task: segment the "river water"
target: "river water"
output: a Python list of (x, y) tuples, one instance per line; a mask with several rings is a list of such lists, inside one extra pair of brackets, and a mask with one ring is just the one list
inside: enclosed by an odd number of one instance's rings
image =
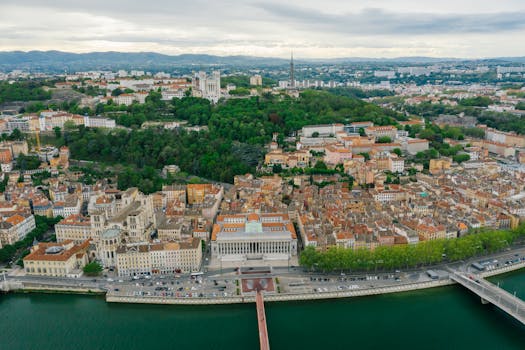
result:
[[(521, 349), (525, 349), (525, 327), (491, 305), (481, 305), (480, 299), (458, 285), (442, 288), (388, 295), (310, 302), (266, 303), (266, 312), (271, 350), (282, 349)], [(178, 306), (123, 304), (107, 304), (102, 297), (49, 294), (0, 294), (0, 350), (21, 349), (193, 349), (258, 349), (259, 345), (255, 305), (203, 306)], [(517, 273), (496, 277), (490, 280), (511, 292), (517, 291), (518, 296), (525, 299), (525, 270)]]

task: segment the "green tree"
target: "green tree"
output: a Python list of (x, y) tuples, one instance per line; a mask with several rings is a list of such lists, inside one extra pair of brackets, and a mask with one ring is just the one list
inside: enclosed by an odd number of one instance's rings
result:
[(326, 170), (328, 169), (326, 164), (321, 160), (319, 160), (319, 162), (318, 160), (314, 166), (314, 169), (317, 170)]
[(90, 276), (96, 276), (100, 275), (103, 270), (103, 268), (98, 262), (94, 261), (84, 266), (83, 271), (85, 275)]
[(124, 91), (123, 91), (119, 88), (117, 88), (113, 90), (111, 94), (111, 96), (114, 96), (115, 97), (120, 95), (124, 93)]
[(17, 128), (15, 128), (11, 133), (8, 138), (10, 140), (23, 140), (25, 137), (23, 133)]
[(477, 138), (484, 138), (485, 134), (485, 130), (480, 128), (476, 128), (472, 127), (474, 128), (463, 128), (462, 131), (465, 135)]
[(246, 96), (250, 95), (250, 90), (249, 88), (241, 87), (237, 87), (237, 88), (230, 91), (229, 92), (230, 95), (241, 96)]
[(20, 154), (16, 162), (16, 168), (22, 170), (31, 170), (38, 169), (41, 164), (41, 162), (38, 156), (28, 156), (21, 154)]
[(325, 251), (320, 251), (312, 247), (307, 247), (300, 256), (300, 264), (309, 269), (314, 269), (322, 271), (353, 270), (362, 271), (417, 267), (442, 262), (444, 253), (448, 261), (455, 261), (469, 258), (482, 254), (494, 253), (503, 249), (518, 239), (525, 237), (525, 225), (524, 224), (513, 230), (488, 231), (482, 232), (472, 232), (466, 236), (454, 239), (444, 240), (423, 241), (415, 245), (407, 245), (388, 247), (379, 247), (372, 251), (364, 249), (357, 250), (332, 247)]
[(425, 128), (424, 130), (420, 131), (419, 136), (421, 138), (429, 140), (434, 140), (434, 138), (436, 134), (434, 130), (430, 128)]
[(458, 154), (453, 157), (453, 160), (458, 163), (461, 163), (470, 160), (470, 156), (467, 154)]
[(54, 134), (55, 132), (55, 136), (57, 139), (61, 138), (62, 134), (61, 132), (61, 128), (57, 126), (53, 128)]
[(12, 82), (4, 81), (0, 82), (0, 104), (5, 102), (18, 101), (24, 101), (45, 100), (51, 98), (51, 92), (43, 90), (44, 83), (33, 80), (27, 80), (29, 81), (17, 82)]
[(466, 106), (487, 107), (488, 106), (494, 102), (488, 97), (482, 96), (479, 96), (475, 97), (462, 99), (459, 101), (459, 105)]
[(361, 155), (365, 158), (365, 161), (369, 161), (370, 160), (370, 156), (369, 153), (365, 152), (359, 153)]
[[(67, 131), (71, 131), (77, 129), (77, 125), (71, 120), (69, 120), (64, 123), (64, 130)], [(59, 138), (61, 137), (56, 137)]]
[(315, 265), (319, 259), (318, 254), (314, 246), (308, 246), (301, 252), (300, 257), (300, 264), (305, 267), (309, 269), (312, 269)]

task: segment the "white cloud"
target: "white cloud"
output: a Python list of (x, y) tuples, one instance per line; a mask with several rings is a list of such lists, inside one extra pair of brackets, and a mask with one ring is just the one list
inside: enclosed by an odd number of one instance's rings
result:
[(93, 0), (89, 1), (55, 0), (49, 5), (40, 0), (2, 0), (0, 7), (0, 50), (58, 50), (78, 52), (118, 50), (123, 51), (153, 51), (171, 54), (190, 53), (206, 53), (224, 55), (234, 54), (287, 57), (292, 48), (298, 57), (345, 57), (352, 56), (389, 57), (419, 55), (457, 57), (525, 56), (525, 47), (518, 45), (525, 33), (525, 2), (516, 0), (501, 0), (497, 2), (482, 2), (471, 0), (443, 0), (432, 4), (426, 1), (396, 0), (347, 1), (327, 0), (322, 2), (310, 0), (281, 1), (245, 0), (207, 1), (203, 0), (181, 1), (159, 0), (149, 2), (130, 0)]

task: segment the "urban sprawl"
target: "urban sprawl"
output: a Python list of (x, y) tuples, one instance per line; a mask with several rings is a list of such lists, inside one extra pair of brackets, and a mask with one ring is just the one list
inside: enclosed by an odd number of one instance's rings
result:
[[(44, 90), (66, 96), (69, 92), (79, 97), (79, 108), (88, 107), (101, 113), (73, 113), (62, 108), (60, 102), (31, 111), (28, 105), (10, 101), (2, 103), (0, 153), (2, 192), (0, 199), (0, 247), (15, 246), (36, 228), (36, 217), (56, 218), (55, 229), (40, 241), (35, 239), (21, 256), (19, 274), (62, 277), (80, 277), (93, 261), (122, 277), (168, 275), (234, 267), (299, 265), (301, 250), (310, 246), (323, 251), (336, 247), (372, 251), (382, 246), (416, 245), (424, 241), (454, 239), (478, 230), (516, 229), (525, 216), (525, 136), (479, 119), (520, 118), (525, 114), (524, 66), (465, 66), (451, 64), (369, 68), (295, 66), (292, 60), (288, 79), (282, 78), (289, 68), (270, 70), (261, 69), (223, 75), (217, 70), (174, 77), (166, 72), (123, 71), (95, 71), (51, 75), (17, 71), (0, 73), (0, 79), (9, 84), (35, 79), (56, 79), (52, 86), (43, 86)], [(132, 132), (130, 128), (119, 124), (116, 115), (129, 112), (125, 107), (114, 113), (105, 112), (103, 105), (130, 107), (148, 103), (153, 95), (168, 104), (175, 99), (206, 99), (213, 105), (229, 100), (261, 98), (267, 95), (300, 100), (306, 89), (348, 89), (366, 92), (382, 91), (386, 93), (363, 97), (367, 102), (391, 109), (404, 118), (389, 124), (361, 118), (317, 125), (305, 125), (287, 134), (273, 133), (264, 147), (264, 152), (252, 174), (233, 174), (233, 184), (207, 180), (175, 181), (182, 171), (179, 164), (168, 164), (157, 170), (165, 181), (160, 190), (145, 193), (136, 187), (118, 189), (115, 175), (87, 181), (86, 165), (97, 165), (77, 158), (67, 145), (57, 146), (50, 141), (83, 128)], [(190, 132), (206, 132), (210, 126), (163, 118), (156, 121), (144, 121), (139, 129), (154, 128)], [(493, 75), (491, 82), (464, 82), (463, 77), (484, 76)], [(456, 106), (470, 106), (476, 110), (476, 115), (452, 112)], [(244, 76), (247, 87), (236, 86), (232, 77)], [(438, 75), (437, 79), (420, 84), (412, 80), (429, 78)]]

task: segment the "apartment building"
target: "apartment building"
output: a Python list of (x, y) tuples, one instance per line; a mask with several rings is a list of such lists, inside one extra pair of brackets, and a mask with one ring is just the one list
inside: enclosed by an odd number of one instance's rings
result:
[(334, 165), (341, 164), (348, 160), (352, 159), (352, 151), (348, 149), (343, 147), (331, 146), (326, 146), (325, 151), (324, 162), (329, 165)]
[(334, 137), (339, 132), (344, 131), (344, 124), (326, 124), (324, 125), (316, 125), (304, 126), (302, 129), (301, 135), (308, 138), (317, 136), (320, 137)]
[(36, 225), (34, 216), (28, 212), (19, 211), (15, 212), (7, 213), (1, 217), (0, 228), (0, 246), (9, 245), (13, 244), (25, 238), (27, 234), (37, 227)]
[(521, 135), (517, 135), (516, 133), (512, 132), (505, 132), (489, 128), (485, 128), (485, 139), (496, 143), (505, 144), (506, 146), (521, 147), (525, 147), (525, 136)]
[(370, 126), (364, 129), (367, 136), (372, 136), (377, 138), (386, 137), (390, 137), (392, 140), (396, 138), (398, 129), (394, 126)]
[(99, 128), (114, 128), (116, 127), (116, 123), (114, 119), (105, 118), (101, 117), (97, 117), (85, 116), (84, 119), (84, 124), (86, 127)]
[(187, 241), (177, 242), (155, 243), (145, 243), (125, 245), (121, 245), (117, 251), (117, 269), (118, 275), (123, 277), (143, 275), (161, 275), (172, 274), (180, 272), (185, 273), (199, 270), (202, 260), (202, 251), (201, 240), (196, 238), (192, 238)]
[(83, 216), (78, 214), (74, 214), (67, 217), (59, 222), (55, 226), (55, 230), (57, 242), (62, 242), (70, 240), (74, 242), (75, 244), (79, 244), (89, 239), (95, 239), (91, 229), (91, 223), (89, 218)]
[(53, 203), (53, 217), (67, 217), (72, 215), (76, 215), (80, 214), (81, 206), (82, 206), (82, 202), (78, 196), (74, 194), (65, 196), (64, 201), (57, 201)]
[(285, 152), (281, 149), (274, 149), (265, 155), (265, 165), (268, 166), (280, 165), (284, 168), (290, 168), (299, 167), (303, 168), (309, 166), (311, 155), (309, 151), (305, 150), (300, 150), (293, 152)]

